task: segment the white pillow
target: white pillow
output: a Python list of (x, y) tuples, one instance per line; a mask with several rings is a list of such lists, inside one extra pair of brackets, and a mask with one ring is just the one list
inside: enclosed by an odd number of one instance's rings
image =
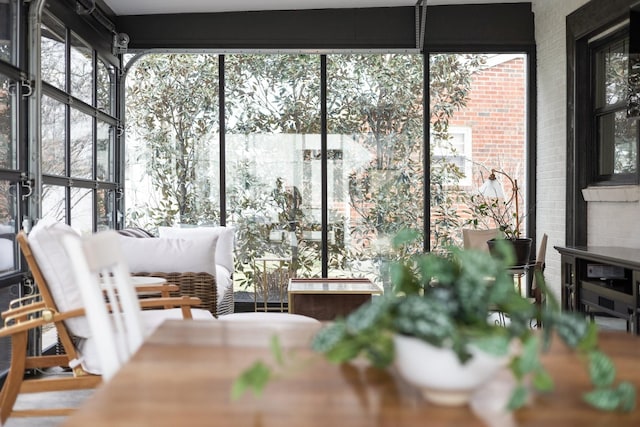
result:
[(211, 258), (211, 254), (215, 252), (215, 241), (211, 239), (140, 238), (120, 236), (121, 247), (125, 258), (132, 273), (147, 272), (147, 273), (160, 272), (167, 273), (174, 272), (178, 273), (191, 272), (196, 273), (205, 272), (215, 276), (215, 264)]
[[(84, 306), (79, 288), (76, 283), (70, 260), (62, 243), (63, 236), (68, 235), (80, 238), (79, 234), (68, 225), (48, 218), (39, 220), (28, 235), (29, 244), (35, 259), (46, 281), (51, 294), (59, 311), (64, 312)], [(72, 318), (65, 321), (71, 333), (81, 337), (89, 337), (91, 333), (85, 317)]]
[(161, 226), (159, 229), (159, 237), (191, 239), (212, 238), (217, 241), (214, 257), (215, 263), (224, 267), (232, 273), (234, 270), (233, 261), (234, 239), (234, 228), (225, 226), (185, 228), (171, 227), (165, 227)]

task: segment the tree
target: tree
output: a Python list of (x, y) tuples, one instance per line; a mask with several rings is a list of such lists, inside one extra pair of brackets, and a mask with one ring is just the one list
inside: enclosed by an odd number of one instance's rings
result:
[(219, 145), (213, 136), (218, 126), (218, 61), (215, 55), (168, 54), (164, 55), (149, 55), (140, 59), (127, 81), (127, 130), (133, 133), (134, 137), (145, 143), (137, 153), (128, 152), (135, 157), (128, 162), (143, 163), (156, 192), (160, 198), (136, 207), (137, 212), (133, 212), (133, 218), (151, 217), (153, 225), (170, 224), (177, 222), (196, 224), (200, 221), (212, 221), (219, 216), (217, 201), (214, 197), (210, 182), (214, 172), (210, 166), (211, 152)]
[[(320, 63), (318, 55), (230, 55), (225, 58), (226, 92), (225, 105), (228, 111), (227, 133), (231, 135), (241, 135), (245, 141), (252, 135), (318, 135), (320, 131)], [(245, 240), (237, 250), (238, 259), (244, 259), (244, 265), (238, 265), (238, 270), (244, 270), (247, 279), (252, 275), (250, 260), (268, 253), (292, 258), (292, 269), (296, 275), (313, 275), (319, 268), (320, 244), (302, 239), (303, 230), (311, 230), (315, 226), (305, 212), (309, 207), (309, 198), (303, 198), (298, 187), (287, 179), (288, 171), (284, 171), (272, 181), (262, 182), (250, 171), (262, 169), (260, 154), (245, 154), (256, 147), (247, 142), (243, 147), (227, 146), (227, 167), (233, 167), (234, 172), (229, 175), (227, 190), (228, 205), (227, 216), (237, 227)], [(271, 240), (270, 233), (284, 232), (281, 240)], [(261, 217), (252, 219), (246, 212), (261, 212)], [(238, 163), (230, 163), (239, 158)]]
[[(424, 180), (423, 153), (423, 56), (417, 55), (379, 54), (355, 55), (328, 55), (327, 60), (328, 92), (327, 105), (329, 133), (349, 136), (355, 145), (368, 153), (367, 164), (348, 173), (348, 203), (357, 220), (336, 219), (336, 234), (352, 243), (347, 249), (343, 239), (331, 244), (329, 263), (336, 268), (345, 268), (345, 260), (370, 260), (372, 242), (379, 237), (391, 235), (404, 228), (413, 228), (424, 222), (422, 205)], [(171, 223), (175, 217), (184, 222), (210, 221), (213, 213), (207, 214), (197, 203), (210, 197), (204, 180), (212, 171), (197, 172), (194, 157), (217, 143), (210, 136), (217, 126), (217, 60), (203, 55), (152, 55), (141, 59), (129, 80), (127, 126), (149, 145), (137, 155), (146, 158), (151, 179), (162, 197), (147, 213), (155, 212), (154, 223)], [(289, 134), (315, 136), (320, 134), (320, 55), (277, 55), (225, 55), (225, 130), (228, 135), (240, 135), (248, 142), (251, 135), (284, 135)], [(301, 236), (301, 230), (316, 230), (318, 226), (304, 211), (309, 209), (308, 189), (300, 188), (302, 197), (293, 212), (287, 202), (290, 195), (282, 176), (264, 183), (253, 171), (260, 170), (260, 156), (237, 156), (241, 160), (231, 164), (229, 153), (252, 149), (237, 141), (232, 147), (227, 137), (227, 169), (233, 167), (233, 176), (227, 180), (227, 215), (237, 227), (242, 245), (237, 258), (246, 263), (269, 248), (279, 253), (294, 251), (295, 262), (304, 272), (318, 264), (319, 244), (309, 240), (294, 248), (283, 240), (279, 246), (268, 245), (270, 231), (281, 230)], [(470, 87), (471, 75), (482, 62), (482, 56), (462, 55), (430, 55), (431, 101), (430, 120), (435, 140), (444, 145), (448, 143), (448, 121), (458, 109), (464, 107)], [(462, 175), (457, 166), (444, 159), (435, 159), (431, 165), (431, 202), (435, 220), (432, 224), (435, 248), (450, 243), (459, 229), (456, 205), (459, 193), (451, 191)]]
[(330, 82), (329, 128), (336, 133), (354, 135), (358, 142), (370, 152), (371, 159), (367, 166), (351, 171), (349, 178), (350, 207), (359, 215), (350, 230), (352, 240), (352, 258), (362, 259), (370, 256), (367, 249), (375, 239), (393, 234), (403, 228), (422, 223), (422, 132), (422, 56), (386, 54), (382, 55), (353, 55), (332, 57), (328, 67)]

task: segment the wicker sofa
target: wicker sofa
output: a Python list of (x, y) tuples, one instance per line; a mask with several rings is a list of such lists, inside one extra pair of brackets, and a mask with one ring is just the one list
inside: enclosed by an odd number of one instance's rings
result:
[(158, 238), (143, 230), (132, 228), (120, 230), (122, 248), (132, 274), (140, 276), (153, 276), (165, 278), (168, 283), (180, 286), (179, 295), (195, 296), (201, 299), (202, 307), (208, 310), (216, 317), (232, 313), (234, 308), (232, 275), (233, 267), (234, 228), (227, 227), (176, 228), (160, 227)]

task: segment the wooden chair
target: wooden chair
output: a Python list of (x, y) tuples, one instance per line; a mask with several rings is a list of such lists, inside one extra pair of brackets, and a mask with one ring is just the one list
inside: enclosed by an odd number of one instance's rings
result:
[[(88, 329), (83, 306), (77, 290), (77, 298), (70, 298), (72, 293), (60, 288), (60, 277), (54, 277), (65, 269), (58, 265), (46, 265), (49, 276), (44, 274), (40, 262), (52, 264), (51, 260), (39, 258), (34, 254), (32, 245), (24, 232), (17, 234), (17, 241), (38, 289), (38, 294), (12, 301), (8, 310), (2, 313), (4, 326), (0, 331), (0, 337), (11, 337), (11, 361), (10, 368), (0, 394), (0, 423), (4, 423), (9, 416), (57, 416), (69, 414), (74, 408), (49, 408), (12, 410), (19, 393), (27, 393), (85, 389), (93, 388), (102, 382), (101, 372), (93, 372), (85, 367), (87, 360), (76, 345), (83, 339), (78, 337), (78, 333), (85, 334)], [(209, 311), (191, 308), (201, 303), (197, 298), (182, 297), (162, 298), (177, 289), (173, 284), (150, 288), (145, 286), (145, 291), (157, 290), (162, 297), (140, 300), (142, 308), (157, 309), (144, 311), (143, 319), (146, 328), (151, 329), (160, 324), (166, 318), (214, 318)], [(28, 338), (30, 331), (50, 324), (55, 328), (59, 343), (59, 354), (51, 355), (29, 355), (27, 351)], [(71, 372), (63, 376), (49, 376), (45, 377), (25, 376), (26, 372), (46, 369), (56, 367), (68, 368)], [(69, 230), (68, 226), (56, 226), (60, 235)], [(75, 286), (75, 282), (66, 275), (64, 284)], [(69, 269), (63, 272), (72, 275), (73, 271)], [(32, 233), (36, 232), (37, 224)]]
[(137, 294), (130, 282), (130, 273), (121, 251), (118, 234), (114, 231), (106, 231), (83, 238), (66, 235), (63, 242), (70, 258), (75, 261), (72, 265), (77, 283), (81, 284), (80, 288), (89, 325), (93, 335), (100, 338), (96, 342), (103, 380), (109, 380), (142, 344), (146, 335), (143, 325), (140, 305)]
[(502, 234), (501, 230), (496, 228), (497, 229), (483, 229), (479, 230), (475, 229), (463, 229), (463, 245), (464, 249), (473, 249), (488, 252), (489, 250), (487, 243), (488, 240), (500, 237)]
[[(540, 287), (536, 284), (537, 277), (542, 276), (545, 268), (545, 263), (547, 244), (548, 237), (546, 233), (542, 237), (540, 243), (538, 251), (533, 269), (532, 290), (533, 299), (535, 305), (541, 306), (544, 302), (544, 295)], [(535, 327), (540, 327), (541, 325), (540, 319), (536, 319)]]
[[(72, 318), (84, 316), (84, 308), (79, 308), (65, 312), (59, 311), (28, 243), (26, 235), (21, 231), (17, 237), (19, 245), (39, 290), (38, 294), (12, 301), (8, 310), (2, 313), (4, 328), (0, 330), (0, 337), (11, 337), (11, 360), (10, 369), (0, 394), (0, 422), (4, 423), (10, 415), (21, 416), (50, 416), (65, 415), (70, 412), (71, 408), (51, 409), (40, 409), (13, 411), (13, 407), (19, 393), (25, 393), (93, 388), (101, 382), (101, 376), (90, 374), (84, 370), (79, 362), (80, 359), (64, 321)], [(64, 352), (56, 355), (41, 355), (31, 356), (27, 354), (28, 334), (32, 330), (48, 324), (53, 324)], [(25, 378), (25, 372), (29, 370), (45, 369), (53, 367), (66, 367), (71, 369), (71, 375), (58, 377), (32, 378)]]

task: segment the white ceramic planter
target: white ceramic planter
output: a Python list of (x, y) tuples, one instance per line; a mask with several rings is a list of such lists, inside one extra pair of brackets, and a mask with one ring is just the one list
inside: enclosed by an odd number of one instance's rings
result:
[(395, 366), (401, 376), (409, 383), (419, 388), (426, 399), (433, 403), (450, 406), (467, 404), (474, 390), (495, 376), (509, 362), (507, 357), (496, 357), (475, 349), (471, 348), (472, 358), (465, 364), (460, 363), (456, 354), (451, 349), (436, 347), (416, 338), (397, 334), (394, 336), (395, 354)]

